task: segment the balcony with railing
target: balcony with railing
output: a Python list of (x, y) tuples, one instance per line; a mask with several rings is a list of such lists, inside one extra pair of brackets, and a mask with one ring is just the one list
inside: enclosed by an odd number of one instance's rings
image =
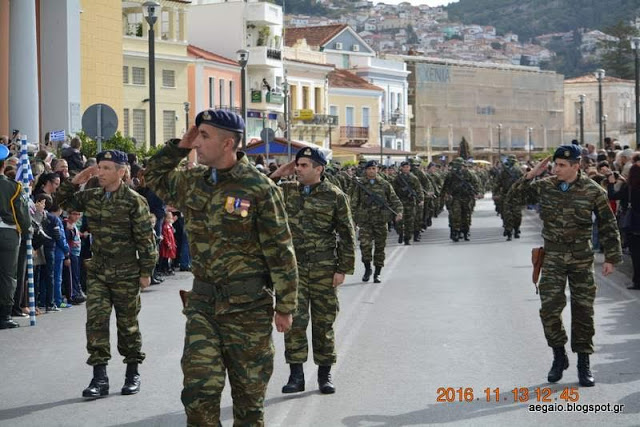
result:
[(249, 52), (249, 66), (263, 66), (275, 68), (282, 68), (282, 52), (280, 49), (276, 49), (265, 46), (247, 47), (247, 49)]
[(340, 144), (347, 146), (354, 146), (358, 147), (363, 145), (369, 141), (369, 127), (345, 126), (340, 126)]
[(282, 8), (279, 6), (271, 2), (262, 1), (262, 2), (247, 3), (245, 10), (245, 21), (265, 25), (282, 25), (283, 21)]

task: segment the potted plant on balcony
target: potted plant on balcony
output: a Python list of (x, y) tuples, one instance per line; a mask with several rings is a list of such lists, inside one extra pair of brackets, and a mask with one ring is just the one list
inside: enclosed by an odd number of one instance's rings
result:
[(265, 26), (261, 27), (258, 33), (257, 47), (258, 46), (265, 46), (268, 38), (270, 34), (270, 29), (268, 26)]

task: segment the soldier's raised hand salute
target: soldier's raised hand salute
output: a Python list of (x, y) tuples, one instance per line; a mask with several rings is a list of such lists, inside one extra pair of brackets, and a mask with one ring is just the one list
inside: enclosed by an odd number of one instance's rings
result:
[(193, 143), (198, 136), (199, 135), (199, 131), (197, 126), (193, 125), (189, 129), (184, 135), (178, 145), (179, 148), (192, 149), (193, 147)]
[(546, 171), (548, 165), (552, 158), (552, 156), (549, 156), (543, 160), (534, 167), (531, 171), (527, 172), (526, 177), (527, 180), (530, 180), (540, 175)]
[(81, 185), (87, 183), (93, 176), (97, 176), (98, 172), (98, 166), (94, 165), (85, 169), (72, 178), (71, 183), (75, 185)]

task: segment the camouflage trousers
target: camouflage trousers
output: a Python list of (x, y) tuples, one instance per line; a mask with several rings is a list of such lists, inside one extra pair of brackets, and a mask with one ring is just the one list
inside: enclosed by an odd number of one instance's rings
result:
[(413, 202), (407, 203), (403, 201), (403, 217), (401, 221), (397, 223), (398, 227), (398, 234), (403, 235), (405, 240), (409, 240), (413, 237), (415, 216), (416, 214), (416, 204)]
[[(86, 305), (87, 317), (86, 326), (87, 348), (89, 355), (87, 362), (90, 365), (107, 364), (111, 357), (110, 348), (110, 334), (109, 330), (112, 307), (115, 311), (116, 316), (118, 351), (124, 358), (124, 363), (141, 363), (145, 358), (145, 354), (141, 351), (142, 340), (138, 322), (138, 315), (141, 308), (139, 276), (123, 274), (120, 270), (95, 265), (95, 260), (90, 260), (91, 266), (88, 270), (87, 283), (87, 298)], [(100, 267), (100, 271), (95, 270)]]
[(568, 278), (571, 302), (571, 347), (573, 352), (590, 354), (594, 351), (592, 338), (595, 332), (594, 321), (594, 303), (596, 292), (596, 286), (594, 282), (593, 261), (593, 252), (588, 250), (578, 252), (564, 251), (550, 251), (545, 249), (546, 253), (542, 268), (541, 278), (539, 288), (541, 303), (540, 315), (546, 339), (550, 347), (563, 347), (567, 341), (567, 335), (562, 322), (562, 312), (566, 304), (565, 288)]
[(367, 222), (359, 224), (359, 236), (362, 259), (362, 263), (371, 263), (372, 259), (375, 267), (383, 267), (385, 259), (385, 249), (388, 233), (388, 227), (386, 223), (382, 222)]
[(508, 231), (520, 228), (522, 220), (522, 211), (523, 205), (515, 204), (513, 200), (505, 195), (500, 201), (501, 203), (501, 210), (500, 210), (503, 222), (503, 228)]
[(454, 197), (448, 202), (447, 207), (449, 211), (449, 225), (452, 230), (463, 231), (468, 231), (471, 225), (472, 205), (467, 198)]
[(181, 364), (184, 377), (181, 398), (187, 417), (187, 426), (219, 426), (221, 394), (225, 385), (225, 377), (228, 373), (233, 403), (234, 426), (264, 426), (264, 401), (267, 386), (272, 374), (274, 349), (271, 335), (272, 331), (273, 311), (272, 306), (262, 306), (247, 311), (215, 315), (215, 300), (211, 297), (190, 293), (186, 307), (183, 311), (187, 318), (183, 355), (181, 360)]
[(415, 206), (415, 214), (413, 231), (416, 232), (421, 232), (422, 228), (424, 213), (426, 206), (424, 203), (422, 206), (418, 205)]
[(284, 335), (285, 345), (285, 358), (287, 363), (305, 363), (308, 358), (308, 352), (307, 327), (310, 320), (312, 325), (312, 337), (313, 359), (315, 364), (321, 366), (335, 365), (337, 358), (335, 347), (335, 333), (333, 328), (339, 309), (337, 289), (333, 287), (333, 277), (335, 270), (333, 263), (299, 264), (298, 307), (293, 316), (293, 322), (291, 330)]

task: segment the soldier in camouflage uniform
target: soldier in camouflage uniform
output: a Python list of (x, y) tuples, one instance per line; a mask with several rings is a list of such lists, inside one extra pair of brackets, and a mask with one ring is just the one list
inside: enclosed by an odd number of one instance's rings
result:
[(511, 241), (512, 235), (516, 238), (520, 238), (520, 227), (522, 219), (522, 206), (516, 204), (514, 200), (507, 201), (507, 195), (512, 185), (523, 176), (522, 170), (519, 165), (515, 155), (509, 155), (506, 160), (501, 172), (497, 178), (495, 184), (493, 191), (494, 199), (499, 206), (499, 211), (502, 217), (504, 230), (503, 235), (507, 237), (507, 241)]
[(545, 159), (512, 186), (510, 197), (519, 204), (524, 204), (528, 201), (540, 202), (545, 254), (539, 288), (541, 303), (540, 316), (548, 345), (553, 348), (554, 360), (548, 376), (548, 382), (558, 382), (569, 365), (565, 347), (567, 337), (562, 320), (562, 312), (566, 304), (565, 288), (568, 279), (571, 297), (571, 351), (578, 353), (578, 378), (581, 386), (593, 386), (595, 381), (590, 370), (589, 355), (594, 352), (593, 337), (595, 332), (593, 307), (596, 294), (596, 286), (594, 282), (594, 257), (592, 247), (592, 213), (596, 214), (601, 245), (604, 249), (603, 275), (607, 275), (614, 271), (614, 264), (621, 262), (622, 256), (620, 238), (615, 217), (609, 205), (606, 192), (580, 169), (580, 146), (566, 145), (558, 148), (552, 157), (555, 161), (554, 176), (532, 181), (536, 177), (545, 172), (550, 158)]
[(359, 226), (359, 236), (362, 261), (365, 267), (365, 271), (362, 280), (368, 282), (372, 273), (371, 265), (372, 259), (375, 268), (374, 283), (381, 283), (381, 270), (384, 265), (386, 244), (388, 232), (388, 224), (393, 215), (396, 222), (400, 222), (402, 218), (403, 207), (391, 184), (378, 175), (378, 163), (373, 159), (365, 165), (365, 178), (353, 184), (350, 196), (351, 206), (356, 224)]
[[(116, 309), (118, 350), (127, 365), (125, 383), (121, 391), (125, 395), (136, 394), (140, 388), (138, 365), (146, 358), (141, 349), (142, 344), (137, 317), (141, 307), (140, 289), (149, 286), (150, 278), (157, 260), (157, 253), (153, 230), (149, 220), (150, 212), (146, 200), (122, 182), (128, 165), (126, 153), (114, 150), (100, 152), (97, 157), (98, 164), (79, 173), (70, 181), (66, 180), (59, 189), (57, 195), (60, 205), (68, 211), (82, 212), (91, 226), (93, 257), (87, 261), (87, 316), (86, 331), (89, 356), (87, 363), (93, 367), (94, 374), (91, 383), (83, 392), (83, 398), (97, 398), (108, 394), (109, 388), (106, 366), (110, 359), (109, 326), (112, 308)], [(87, 183), (92, 176), (97, 176), (101, 187), (77, 192), (76, 186)]]
[(292, 393), (304, 391), (305, 385), (303, 366), (308, 357), (307, 327), (310, 319), (312, 324), (313, 360), (318, 367), (318, 382), (321, 393), (330, 395), (335, 391), (330, 372), (332, 365), (336, 363), (335, 334), (333, 327), (338, 313), (338, 302), (337, 287), (343, 283), (346, 274), (353, 274), (355, 255), (355, 232), (347, 196), (337, 187), (328, 182), (323, 176), (326, 159), (317, 148), (302, 148), (296, 155), (296, 159), (274, 172), (273, 177), (290, 175), (293, 168), (297, 177), (297, 182), (286, 182), (281, 184), (294, 243), (299, 274), (298, 307), (291, 330), (285, 334), (285, 357), (291, 372), (288, 382), (282, 389), (282, 393)]
[(423, 206), (416, 209), (416, 219), (414, 222), (414, 232), (413, 241), (420, 241), (420, 235), (422, 230), (426, 230), (431, 224), (431, 218), (435, 209), (433, 202), (435, 195), (435, 188), (432, 179), (420, 169), (420, 160), (416, 158), (410, 160), (411, 167), (410, 171), (419, 179), (424, 196), (424, 202)]
[(398, 243), (404, 242), (405, 245), (409, 245), (414, 233), (414, 221), (416, 221), (416, 212), (417, 208), (422, 208), (424, 201), (424, 194), (420, 182), (417, 177), (410, 172), (410, 165), (408, 161), (401, 162), (401, 169), (398, 173), (393, 182), (393, 187), (403, 206), (403, 217), (401, 221), (396, 223), (399, 236)]
[[(188, 234), (194, 281), (183, 312), (187, 318), (182, 366), (184, 376), (182, 398), (189, 426), (219, 426), (221, 394), (228, 374), (233, 400), (234, 425), (264, 426), (264, 397), (273, 369), (272, 323), (274, 319), (274, 292), (276, 329), (283, 333), (290, 328), (297, 301), (297, 268), (293, 244), (281, 191), (273, 182), (250, 164), (245, 154), (237, 151), (244, 129), (244, 121), (237, 114), (219, 110), (205, 110), (196, 116), (196, 127), (192, 127), (181, 140), (172, 140), (150, 159), (145, 175), (147, 185), (160, 197), (183, 213)], [(188, 155), (192, 148), (196, 151), (200, 165), (188, 170), (177, 169), (181, 160)]]
[(451, 168), (446, 177), (441, 192), (441, 198), (447, 199), (447, 208), (449, 212), (449, 221), (451, 232), (450, 237), (454, 242), (458, 242), (461, 234), (467, 242), (469, 239), (469, 233), (471, 222), (472, 208), (475, 197), (480, 191), (477, 179), (464, 167), (464, 162), (460, 157), (451, 162)]

